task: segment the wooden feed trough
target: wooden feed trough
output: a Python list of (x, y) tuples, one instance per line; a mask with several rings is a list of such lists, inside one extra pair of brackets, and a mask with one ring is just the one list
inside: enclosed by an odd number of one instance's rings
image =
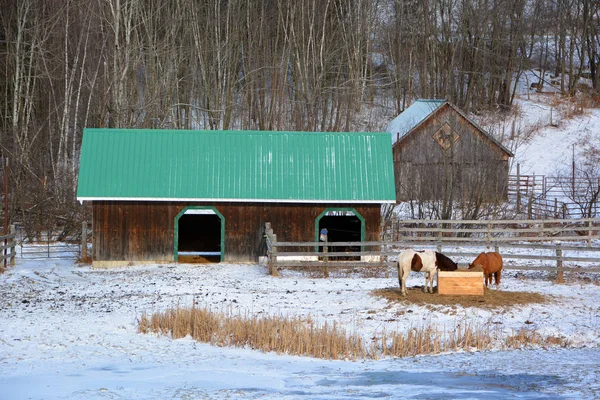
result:
[(441, 295), (484, 295), (484, 287), (483, 272), (465, 271), (456, 270), (458, 271), (438, 271), (438, 293)]

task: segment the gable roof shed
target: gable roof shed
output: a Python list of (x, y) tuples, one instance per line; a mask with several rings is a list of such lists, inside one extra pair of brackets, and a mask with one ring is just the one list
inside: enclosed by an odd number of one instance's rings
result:
[(84, 129), (77, 194), (77, 200), (176, 201), (330, 203), (395, 203), (394, 177), (391, 144), (389, 133), (371, 133), (235, 131), (159, 130), (129, 129), (88, 129)]
[(497, 146), (511, 158), (515, 155), (497, 140), (460, 110), (447, 100), (427, 99), (420, 99), (415, 102), (389, 123), (386, 128), (386, 131), (391, 133), (394, 146), (407, 137), (423, 124), (437, 113), (442, 107), (446, 105), (456, 112), (481, 133), (487, 139)]

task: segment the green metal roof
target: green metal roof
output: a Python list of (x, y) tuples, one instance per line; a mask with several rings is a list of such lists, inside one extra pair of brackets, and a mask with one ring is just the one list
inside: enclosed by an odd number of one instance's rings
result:
[(139, 129), (88, 129), (84, 129), (77, 195), (78, 200), (137, 200), (176, 201), (194, 200), (226, 201), (311, 202), (332, 203), (336, 202), (381, 203), (395, 202), (395, 191), (390, 133), (339, 133), (248, 131), (147, 130)]

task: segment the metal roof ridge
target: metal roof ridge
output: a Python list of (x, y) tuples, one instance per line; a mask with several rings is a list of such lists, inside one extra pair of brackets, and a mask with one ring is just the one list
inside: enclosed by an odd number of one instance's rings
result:
[(192, 129), (169, 129), (147, 128), (93, 128), (89, 127), (83, 129), (87, 131), (110, 131), (114, 132), (118, 131), (155, 132), (189, 133), (232, 134), (248, 134), (248, 133), (265, 135), (274, 134), (305, 134), (328, 135), (342, 134), (359, 135), (386, 135), (390, 132), (382, 131), (374, 131), (370, 132), (366, 131), (284, 131), (250, 130), (214, 130)]

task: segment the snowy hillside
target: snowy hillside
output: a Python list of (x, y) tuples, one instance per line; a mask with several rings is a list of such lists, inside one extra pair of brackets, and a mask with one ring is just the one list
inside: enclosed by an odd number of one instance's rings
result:
[(552, 96), (535, 96), (537, 101), (522, 99), (518, 99), (517, 104), (520, 110), (520, 125), (523, 133), (534, 130), (532, 137), (517, 144), (511, 173), (516, 174), (516, 164), (520, 163), (522, 174), (555, 176), (558, 171), (565, 168), (570, 168), (574, 152), (576, 161), (582, 160), (582, 153), (592, 145), (600, 148), (600, 109), (592, 108), (586, 109), (580, 114), (573, 114), (573, 110), (558, 109), (547, 103), (552, 100)]

